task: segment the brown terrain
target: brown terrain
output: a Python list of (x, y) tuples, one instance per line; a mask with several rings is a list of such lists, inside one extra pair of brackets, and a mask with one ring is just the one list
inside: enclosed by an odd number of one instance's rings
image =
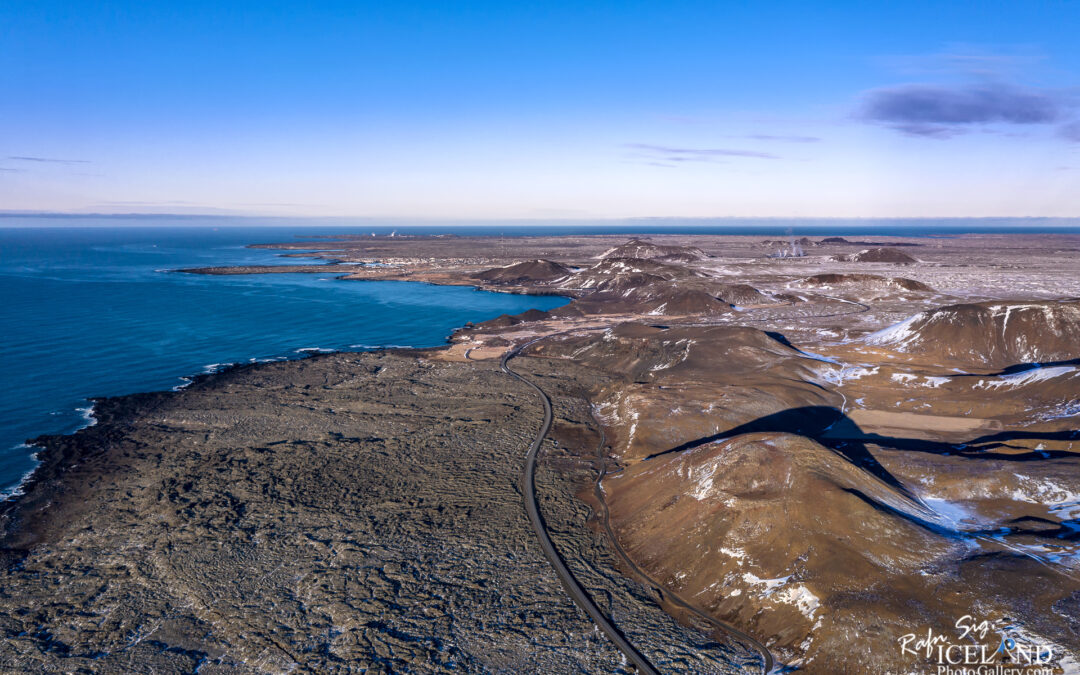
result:
[[(7, 636), (0, 663), (30, 669), (121, 671), (151, 658), (158, 672), (443, 672), (622, 672), (628, 667), (562, 593), (524, 518), (516, 480), (541, 414), (538, 396), (497, 369), (500, 357), (520, 348), (512, 367), (551, 399), (555, 420), (540, 449), (537, 492), (547, 531), (586, 592), (658, 672), (760, 671), (767, 660), (809, 673), (936, 672), (936, 661), (900, 651), (905, 634), (947, 633), (966, 614), (988, 621), (993, 638), (1040, 645), (1055, 673), (1080, 669), (1080, 309), (1080, 235), (987, 235), (857, 242), (838, 237), (781, 243), (749, 237), (667, 235), (627, 241), (624, 237), (348, 237), (268, 245), (324, 265), (188, 270), (210, 274), (333, 272), (348, 280), (397, 279), (566, 296), (568, 305), (462, 327), (441, 350), (334, 355), (227, 371), (180, 392), (115, 399), (98, 405), (101, 423), (71, 437), (43, 438), (45, 463), (24, 497), (4, 514), (6, 566), (0, 610)], [(766, 257), (796, 242), (807, 256)]]
[(903, 264), (912, 264), (919, 261), (911, 255), (901, 250), (893, 248), (875, 248), (860, 251), (852, 254), (835, 256), (835, 260), (842, 262), (884, 263)]

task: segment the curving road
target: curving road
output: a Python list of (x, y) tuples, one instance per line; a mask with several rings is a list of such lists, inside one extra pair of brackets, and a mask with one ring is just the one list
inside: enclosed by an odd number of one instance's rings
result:
[(538, 451), (552, 424), (553, 416), (550, 399), (545, 392), (536, 385), (509, 368), (508, 361), (519, 354), (522, 350), (543, 338), (539, 338), (506, 352), (501, 359), (500, 366), (504, 372), (530, 387), (540, 396), (544, 409), (543, 423), (527, 454), (523, 479), (524, 489), (524, 502), (527, 514), (545, 555), (574, 602), (586, 612), (594, 622), (627, 658), (635, 665), (639, 672), (651, 675), (659, 675), (659, 671), (629, 642), (595, 603), (566, 565), (548, 534), (536, 500), (534, 477)]

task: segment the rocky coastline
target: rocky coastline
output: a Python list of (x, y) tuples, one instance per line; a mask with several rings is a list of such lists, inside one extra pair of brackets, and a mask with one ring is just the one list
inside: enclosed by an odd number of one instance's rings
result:
[[(97, 423), (71, 435), (39, 437), (41, 464), (20, 498), (6, 504), (1, 519), (3, 548), (0, 670), (15, 672), (581, 672), (628, 673), (620, 655), (572, 604), (543, 559), (522, 515), (518, 483), (521, 456), (540, 420), (530, 393), (489, 364), (431, 360), (439, 350), (399, 350), (322, 354), (292, 361), (238, 366), (195, 378), (185, 389), (97, 400)], [(714, 653), (710, 672), (731, 672), (755, 656), (736, 644), (724, 646), (668, 617), (641, 589), (621, 576), (601, 538), (590, 530), (574, 494), (586, 478), (574, 464), (540, 479), (548, 516), (577, 570), (606, 595), (609, 607), (661, 664)]]

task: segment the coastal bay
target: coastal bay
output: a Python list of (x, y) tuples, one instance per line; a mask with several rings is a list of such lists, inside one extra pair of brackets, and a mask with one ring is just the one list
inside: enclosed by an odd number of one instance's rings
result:
[(288, 238), (292, 233), (275, 227), (212, 227), (142, 221), (126, 227), (63, 227), (52, 229), (0, 228), (0, 251), (5, 265), (0, 270), (0, 332), (12, 357), (0, 380), (0, 495), (11, 495), (34, 465), (34, 449), (21, 444), (43, 433), (67, 433), (93, 422), (91, 398), (165, 389), (185, 385), (185, 378), (236, 363), (297, 358), (319, 350), (366, 349), (392, 345), (426, 347), (444, 344), (451, 332), (465, 323), (538, 307), (547, 309), (566, 302), (558, 297), (533, 298), (414, 283), (335, 284), (336, 273), (315, 265), (312, 274), (212, 277), (175, 273), (177, 268), (209, 264), (278, 265), (293, 262), (272, 250), (248, 248), (248, 244)]

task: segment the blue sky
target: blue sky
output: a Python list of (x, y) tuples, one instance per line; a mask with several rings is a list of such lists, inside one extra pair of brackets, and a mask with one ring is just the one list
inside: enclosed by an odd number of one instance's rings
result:
[(429, 3), (65, 2), (5, 0), (0, 9), (0, 210), (477, 218), (590, 218), (656, 216), (910, 217), (915, 216), (1080, 216), (1080, 4), (1067, 2), (807, 3), (643, 2)]

